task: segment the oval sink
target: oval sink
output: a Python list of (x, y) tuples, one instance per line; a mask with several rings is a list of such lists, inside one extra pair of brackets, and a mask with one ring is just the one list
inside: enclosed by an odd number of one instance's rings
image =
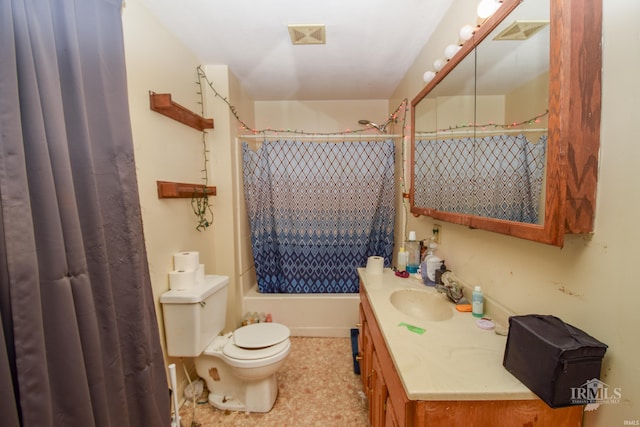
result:
[(390, 297), (391, 304), (398, 310), (407, 315), (421, 320), (438, 321), (447, 320), (453, 316), (453, 312), (452, 303), (447, 300), (442, 294), (423, 291), (415, 289), (402, 289), (393, 292)]

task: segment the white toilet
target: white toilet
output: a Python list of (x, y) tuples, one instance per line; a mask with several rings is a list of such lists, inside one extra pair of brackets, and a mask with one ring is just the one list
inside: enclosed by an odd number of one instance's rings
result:
[(278, 393), (276, 371), (283, 363), (290, 350), (290, 330), (286, 326), (276, 323), (259, 323), (245, 326), (225, 335), (219, 335), (224, 328), (226, 312), (228, 276), (206, 275), (203, 283), (192, 288), (165, 292), (159, 299), (162, 304), (168, 355), (175, 357), (193, 357), (198, 375), (204, 379), (210, 392), (208, 401), (215, 407), (224, 410), (252, 412), (267, 412), (273, 407)]

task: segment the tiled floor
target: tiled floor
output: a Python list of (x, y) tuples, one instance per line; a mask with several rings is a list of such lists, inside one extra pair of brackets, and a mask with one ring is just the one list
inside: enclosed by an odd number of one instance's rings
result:
[(183, 427), (240, 426), (262, 426), (295, 427), (299, 426), (346, 427), (363, 427), (368, 425), (366, 400), (363, 393), (360, 376), (354, 373), (350, 338), (329, 338), (291, 337), (292, 344), (290, 354), (278, 372), (279, 395), (272, 410), (266, 414), (229, 412), (216, 409), (208, 404), (204, 395), (200, 398), (195, 410), (195, 420), (193, 414), (193, 405), (184, 404), (180, 411)]

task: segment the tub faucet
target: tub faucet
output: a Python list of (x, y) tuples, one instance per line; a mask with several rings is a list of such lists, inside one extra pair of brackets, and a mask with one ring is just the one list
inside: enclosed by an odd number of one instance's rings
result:
[(446, 273), (442, 275), (442, 284), (437, 284), (435, 288), (439, 292), (443, 293), (452, 301), (457, 304), (461, 302), (464, 298), (464, 297), (461, 285), (448, 274)]

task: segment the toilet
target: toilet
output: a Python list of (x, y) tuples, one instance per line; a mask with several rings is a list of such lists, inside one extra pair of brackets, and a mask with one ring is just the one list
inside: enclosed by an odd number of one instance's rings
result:
[(189, 289), (171, 290), (162, 294), (160, 300), (163, 309), (167, 354), (173, 357), (193, 357), (198, 375), (205, 380), (209, 393), (208, 402), (218, 409), (249, 412), (269, 412), (274, 405), (278, 392), (276, 372), (284, 362), (290, 350), (290, 329), (284, 325), (276, 323), (258, 323), (245, 326), (224, 335), (219, 335), (225, 326), (228, 276), (207, 275), (202, 283)]

